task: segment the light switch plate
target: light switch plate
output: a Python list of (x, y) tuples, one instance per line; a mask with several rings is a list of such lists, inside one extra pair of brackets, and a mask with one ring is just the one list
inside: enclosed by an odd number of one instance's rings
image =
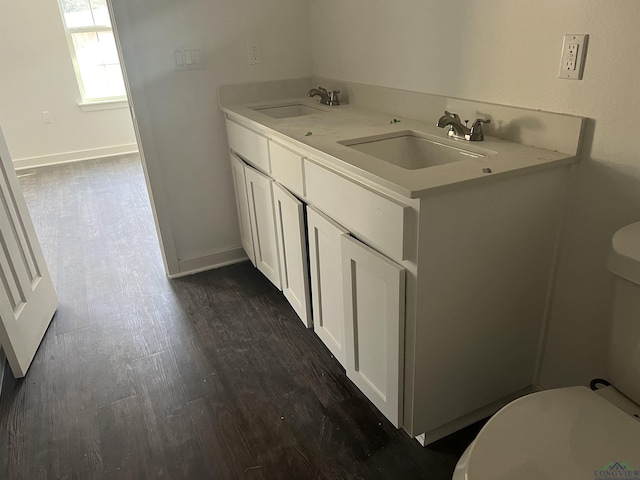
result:
[(565, 34), (559, 71), (559, 78), (564, 79), (570, 79), (581, 80), (583, 75), (584, 63), (586, 56), (586, 50), (588, 38), (588, 34)]
[(173, 49), (173, 66), (175, 70), (189, 70), (202, 69), (206, 68), (204, 58), (203, 49), (200, 47), (189, 46), (185, 47), (181, 46)]

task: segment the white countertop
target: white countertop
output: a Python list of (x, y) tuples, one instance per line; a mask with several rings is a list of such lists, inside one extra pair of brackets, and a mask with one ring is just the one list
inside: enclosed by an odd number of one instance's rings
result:
[[(348, 105), (330, 107), (322, 105), (315, 99), (305, 97), (247, 104), (222, 105), (221, 109), (232, 119), (268, 136), (288, 142), (302, 154), (343, 171), (350, 172), (374, 182), (410, 199), (424, 196), (437, 190), (493, 180), (506, 175), (524, 174), (535, 169), (550, 168), (577, 161), (574, 155), (524, 145), (485, 135), (485, 140), (480, 142), (469, 142), (448, 137), (445, 129), (436, 127), (436, 117), (431, 124), (386, 113), (376, 112)], [(428, 136), (439, 142), (465, 149), (488, 153), (485, 157), (468, 159), (447, 164), (412, 170), (405, 169), (338, 143), (345, 140), (407, 130), (415, 131)], [(317, 114), (277, 119), (255, 110), (253, 108), (285, 105), (302, 104), (323, 110)], [(399, 119), (399, 123), (391, 123), (394, 118)], [(487, 167), (492, 173), (483, 173)]]

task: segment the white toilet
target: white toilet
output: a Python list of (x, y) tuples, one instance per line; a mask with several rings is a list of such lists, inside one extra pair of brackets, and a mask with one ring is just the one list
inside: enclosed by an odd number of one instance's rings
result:
[(561, 479), (565, 480), (618, 478), (640, 480), (640, 221), (620, 229), (613, 237), (609, 268), (615, 276), (615, 287), (609, 359), (609, 380), (614, 384), (594, 391), (585, 387), (573, 387), (554, 389), (532, 394), (511, 402), (492, 417), (460, 458), (453, 475), (453, 480), (526, 480)]

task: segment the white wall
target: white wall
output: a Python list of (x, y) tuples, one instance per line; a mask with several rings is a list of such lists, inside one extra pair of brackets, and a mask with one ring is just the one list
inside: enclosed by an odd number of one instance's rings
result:
[[(301, 77), (310, 75), (309, 6), (307, 0), (186, 0), (180, 1), (136, 0), (111, 0), (123, 52), (154, 202), (169, 273), (175, 275), (244, 257), (240, 245), (223, 114), (218, 110), (217, 84)], [(205, 69), (178, 72), (173, 65), (173, 51), (178, 47), (203, 49)], [(263, 64), (248, 65), (247, 44), (250, 40), (260, 42), (263, 58)]]
[[(314, 75), (351, 81), (572, 114), (590, 118), (584, 141), (584, 148), (572, 191), (542, 374), (542, 382), (548, 386), (584, 383), (594, 376), (604, 376), (611, 295), (611, 278), (604, 265), (612, 234), (620, 226), (640, 219), (640, 150), (637, 142), (640, 65), (637, 56), (629, 55), (628, 46), (640, 43), (640, 3), (635, 0), (538, 0), (534, 2), (516, 0), (395, 0), (324, 0), (311, 3), (313, 68)], [(581, 82), (557, 79), (564, 33), (589, 33), (590, 37), (584, 78)]]
[[(34, 0), (24, 1), (0, 0), (0, 119), (12, 157), (16, 165), (45, 163), (51, 160), (64, 161), (136, 150), (137, 146), (128, 108), (83, 112), (78, 105), (81, 99), (58, 6), (57, 0)], [(50, 111), (54, 123), (44, 124), (41, 115), (41, 111)]]

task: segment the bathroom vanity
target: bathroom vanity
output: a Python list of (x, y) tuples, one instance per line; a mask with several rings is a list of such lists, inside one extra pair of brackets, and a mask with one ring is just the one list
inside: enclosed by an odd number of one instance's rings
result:
[[(582, 118), (358, 85), (339, 85), (352, 102), (336, 107), (324, 106), (305, 96), (310, 79), (278, 84), (220, 87), (221, 107), (225, 114), (242, 243), (249, 259), (285, 296), (305, 326), (312, 329), (346, 370), (348, 376), (390, 422), (427, 444), (488, 415), (512, 399), (536, 389), (536, 377), (564, 201), (571, 164), (576, 161)], [(445, 109), (471, 116), (481, 112), (492, 119), (493, 130), (487, 127), (482, 143), (451, 139), (434, 124)], [(491, 136), (513, 131), (518, 118), (537, 119), (523, 124), (563, 129), (565, 134), (549, 139), (541, 131), (517, 129), (518, 139), (530, 145)], [(417, 104), (421, 104), (426, 119), (409, 117)]]

